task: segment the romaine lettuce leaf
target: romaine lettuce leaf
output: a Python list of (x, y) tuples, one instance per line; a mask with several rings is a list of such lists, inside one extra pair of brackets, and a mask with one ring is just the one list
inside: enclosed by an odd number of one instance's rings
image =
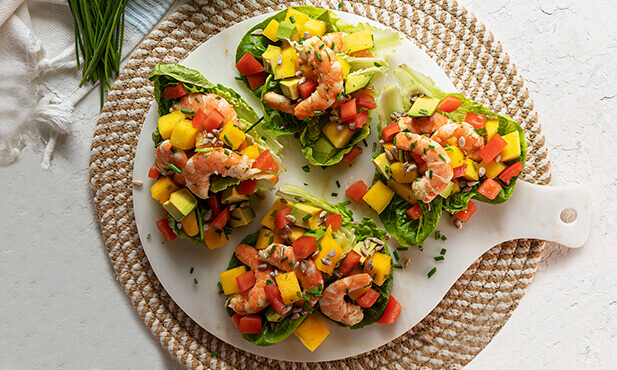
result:
[(437, 196), (430, 204), (430, 210), (427, 211), (426, 205), (421, 203), (423, 210), (421, 217), (417, 220), (410, 219), (405, 213), (411, 206), (407, 201), (395, 194), (388, 206), (378, 215), (385, 228), (390, 234), (394, 238), (402, 245), (407, 246), (414, 246), (422, 244), (428, 237), (436, 227), (441, 216), (443, 199), (441, 196)]
[(301, 198), (308, 202), (309, 202), (316, 206), (325, 210), (329, 213), (334, 213), (341, 214), (343, 226), (350, 225), (353, 221), (353, 215), (352, 211), (346, 208), (345, 204), (341, 203), (334, 205), (322, 199), (317, 198), (309, 192), (297, 186), (289, 184), (284, 184), (277, 190), (277, 195), (285, 199), (295, 203)]

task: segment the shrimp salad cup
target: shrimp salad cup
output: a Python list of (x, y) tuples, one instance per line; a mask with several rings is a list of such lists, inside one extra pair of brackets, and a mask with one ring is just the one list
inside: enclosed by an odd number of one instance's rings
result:
[(278, 175), (283, 167), (278, 155), (281, 147), (273, 136), (259, 127), (257, 114), (236, 92), (219, 84), (213, 84), (196, 71), (179, 65), (158, 63), (153, 69), (150, 78), (154, 83), (154, 91), (159, 113), (158, 126), (152, 135), (156, 151), (155, 162), (148, 176), (157, 180), (151, 188), (151, 194), (168, 212), (168, 217), (158, 221), (157, 225), (168, 242), (177, 236), (190, 239), (194, 244), (208, 246), (211, 250), (227, 243), (227, 235), (235, 229), (247, 224), (256, 216), (250, 202), (250, 195), (260, 190), (271, 190), (278, 181)]
[(328, 166), (339, 163), (356, 144), (369, 135), (371, 119), (370, 111), (376, 108), (371, 81), (376, 74), (384, 72), (389, 66), (386, 58), (393, 53), (400, 43), (398, 32), (373, 27), (367, 23), (352, 25), (342, 22), (333, 11), (307, 6), (298, 6), (282, 11), (251, 28), (238, 45), (236, 53), (237, 68), (243, 81), (262, 102), (264, 114), (263, 128), (275, 135), (295, 134), (300, 141), (302, 152), (307, 161), (313, 165)]
[(400, 86), (388, 86), (381, 92), (379, 106), (381, 152), (374, 155), (372, 160), (376, 168), (374, 183), (368, 191), (359, 184), (353, 192), (356, 200), (362, 199), (377, 212), (386, 230), (403, 246), (421, 245), (436, 227), (443, 211), (453, 215), (458, 229), (471, 217), (477, 207), (471, 199), (494, 204), (504, 203), (514, 191), (515, 183), (524, 166), (526, 157), (526, 146), (523, 128), (509, 117), (496, 114), (479, 103), (467, 99), (461, 94), (449, 94), (439, 89), (430, 78), (402, 64), (393, 73)]
[(301, 188), (285, 184), (277, 191), (278, 198), (261, 222), (262, 229), (246, 237), (236, 249), (226, 270), (220, 274), (219, 293), (227, 295), (225, 305), (233, 324), (242, 334), (244, 339), (262, 347), (276, 344), (294, 333), (307, 348), (314, 351), (330, 333), (323, 321), (328, 319), (343, 327), (359, 329), (376, 322), (390, 324), (396, 322), (402, 306), (390, 295), (393, 282), (392, 259), (385, 243), (386, 232), (378, 227), (373, 220), (366, 218), (354, 224), (352, 213), (342, 204), (334, 205), (316, 198)]

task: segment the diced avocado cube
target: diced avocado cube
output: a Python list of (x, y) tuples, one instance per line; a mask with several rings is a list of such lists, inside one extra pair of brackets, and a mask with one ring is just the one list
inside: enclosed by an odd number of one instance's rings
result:
[(296, 77), (294, 78), (288, 79), (281, 81), (280, 82), (280, 86), (282, 91), (285, 96), (291, 100), (295, 100), (300, 97), (298, 86), (300, 81), (300, 77)]
[(275, 73), (277, 64), (279, 58), (282, 53), (282, 49), (278, 46), (268, 45), (268, 47), (262, 55), (262, 59), (264, 64), (264, 68), (270, 72)]
[(426, 117), (430, 116), (434, 114), (440, 102), (440, 100), (436, 98), (425, 96), (421, 97), (418, 97), (409, 110), (408, 115), (414, 117)]
[[(287, 315), (282, 315), (277, 312), (276, 311), (271, 305), (265, 312), (266, 319), (270, 322), (279, 322), (283, 320)], [(291, 313), (291, 310), (289, 310), (289, 313)]]
[(321, 9), (319, 10), (323, 10), (323, 12), (317, 16), (315, 18), (320, 21), (324, 22), (326, 25), (326, 32), (330, 32), (334, 31), (332, 24), (333, 24), (332, 20), (330, 16), (330, 12), (326, 9)]
[(187, 188), (183, 188), (171, 194), (169, 200), (164, 203), (163, 206), (172, 216), (176, 221), (180, 221), (190, 213), (197, 205), (197, 201)]
[(383, 152), (376, 157), (372, 159), (373, 164), (374, 164), (380, 173), (388, 180), (391, 176), (391, 163), (387, 156), (385, 152)]
[(313, 230), (318, 228), (319, 214), (322, 210), (322, 209), (312, 205), (308, 203), (296, 203), (292, 209), (291, 214), (295, 219), (294, 225), (302, 227)]
[(288, 8), (284, 21), (293, 24), (299, 25), (304, 23), (310, 18), (307, 14), (292, 8)]
[[(370, 241), (368, 248), (364, 246), (364, 241), (360, 241), (351, 249), (358, 253), (361, 257), (359, 263), (360, 265), (364, 263), (370, 253), (377, 245), (377, 243)], [(363, 248), (366, 253), (365, 254), (362, 250)]]
[(238, 227), (245, 226), (255, 218), (255, 213), (251, 206), (244, 208), (237, 208), (232, 211), (228, 223), (232, 227)]
[(322, 135), (315, 143), (312, 148), (313, 152), (313, 158), (320, 162), (325, 162), (334, 156), (338, 149), (334, 146), (328, 138)]
[(455, 188), (455, 183), (453, 182), (449, 182), (445, 188), (441, 191), (439, 195), (444, 198), (446, 198), (450, 196)]
[(266, 28), (262, 31), (262, 35), (266, 37), (272, 41), (272, 42), (276, 42), (279, 40), (276, 36), (277, 30), (278, 32), (279, 23), (276, 19), (272, 19), (268, 24)]
[(221, 197), (221, 203), (224, 204), (228, 204), (240, 202), (249, 200), (249, 195), (238, 194), (237, 189), (235, 185), (226, 189), (222, 192)]
[(374, 74), (375, 73), (353, 73), (348, 75), (347, 79), (345, 82), (345, 93), (350, 94), (363, 88), (369, 84)]
[(276, 80), (284, 79), (290, 77), (294, 77), (296, 72), (299, 70), (299, 59), (296, 50), (292, 47), (287, 47), (282, 50), (280, 59), (282, 64), (277, 65), (278, 61), (278, 57), (273, 66)]
[(286, 21), (281, 21), (277, 30), (276, 37), (280, 39), (285, 39), (294, 41), (298, 41), (300, 38), (299, 31), (297, 25), (290, 23)]
[(372, 33), (370, 29), (366, 29), (361, 31), (352, 33), (348, 35), (343, 38), (343, 44), (345, 52), (349, 54), (354, 52), (371, 48), (374, 46)]
[(349, 129), (348, 125), (343, 125), (342, 130), (339, 130), (337, 126), (341, 123), (337, 121), (333, 121), (326, 124), (322, 129), (324, 134), (337, 149), (345, 147), (349, 142), (353, 136), (355, 132)]
[(387, 182), (387, 186), (403, 199), (412, 205), (417, 203), (417, 199), (414, 194), (412, 188), (411, 184), (402, 184), (397, 182), (390, 178)]

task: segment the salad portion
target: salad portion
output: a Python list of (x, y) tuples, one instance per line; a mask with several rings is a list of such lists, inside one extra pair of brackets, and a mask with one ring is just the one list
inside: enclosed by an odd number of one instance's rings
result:
[[(329, 166), (340, 162), (348, 154), (355, 157), (362, 151), (359, 146), (352, 152), (353, 147), (370, 133), (371, 110), (376, 108), (371, 82), (375, 75), (385, 71), (389, 66), (386, 58), (394, 52), (400, 42), (398, 33), (374, 27), (365, 22), (355, 25), (344, 23), (333, 11), (307, 6), (297, 6), (280, 12), (253, 27), (242, 39), (236, 51), (237, 68), (243, 81), (261, 101), (264, 114), (263, 128), (275, 135), (296, 134), (300, 141), (304, 158), (313, 165)], [(349, 155), (345, 161), (351, 162)]]
[(359, 329), (376, 322), (390, 324), (396, 322), (402, 306), (390, 295), (393, 282), (392, 259), (385, 243), (386, 232), (378, 227), (373, 220), (366, 218), (354, 224), (352, 213), (342, 204), (334, 205), (316, 198), (301, 188), (287, 184), (280, 187), (277, 193), (279, 197), (262, 220), (262, 229), (246, 237), (236, 249), (226, 270), (220, 274), (220, 292), (228, 296), (225, 305), (233, 324), (242, 334), (244, 339), (262, 347), (276, 344), (294, 333), (309, 350), (314, 351), (330, 333), (323, 321), (328, 319), (343, 327)]
[(346, 192), (357, 201), (364, 200), (379, 216), (387, 231), (404, 246), (421, 245), (436, 227), (444, 210), (455, 217), (455, 227), (460, 228), (463, 222), (467, 222), (477, 208), (472, 199), (494, 204), (505, 202), (514, 191), (515, 183), (525, 164), (526, 146), (523, 130), (520, 125), (507, 116), (496, 114), (481, 104), (470, 100), (459, 94), (447, 93), (438, 88), (430, 78), (403, 64), (393, 72), (399, 86), (387, 86), (381, 93), (378, 111), (381, 125), (381, 150), (373, 156), (373, 162), (377, 170), (373, 185), (369, 188), (361, 182), (352, 185)]
[(281, 161), (277, 155), (281, 147), (274, 137), (258, 127), (258, 117), (252, 109), (236, 92), (219, 84), (213, 84), (196, 71), (179, 65), (158, 63), (153, 69), (150, 78), (154, 83), (154, 91), (159, 113), (158, 126), (152, 135), (156, 151), (154, 163), (149, 172), (149, 177), (156, 180), (151, 187), (151, 195), (168, 211), (168, 216), (158, 221), (157, 226), (167, 242), (178, 237), (190, 239), (194, 244), (208, 246), (211, 250), (227, 243), (227, 235), (235, 229), (248, 224), (255, 216), (249, 197), (259, 190), (271, 190), (278, 181), (278, 175), (283, 168)]

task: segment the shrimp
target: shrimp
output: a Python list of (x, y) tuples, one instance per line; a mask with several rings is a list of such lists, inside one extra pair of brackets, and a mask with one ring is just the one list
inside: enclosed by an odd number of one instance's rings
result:
[(290, 272), (294, 270), (294, 266), (296, 262), (295, 254), (291, 246), (287, 246), (283, 244), (277, 243), (271, 243), (268, 247), (264, 249), (259, 251), (259, 259), (264, 262), (268, 263), (286, 272)]
[(401, 118), (398, 122), (401, 130), (406, 129), (410, 132), (418, 134), (432, 134), (441, 127), (447, 124), (452, 122), (448, 117), (439, 113), (435, 113), (429, 117), (416, 118), (408, 116), (401, 117)]
[[(231, 104), (225, 99), (219, 95), (213, 94), (192, 93), (185, 95), (176, 103), (172, 106), (172, 110), (177, 110), (186, 109), (196, 111), (199, 109), (203, 109), (205, 114), (208, 115), (215, 109), (219, 111), (223, 115), (225, 123), (230, 121), (237, 122), (237, 113)], [(188, 118), (192, 118), (193, 115), (184, 113)]]
[(401, 132), (396, 135), (396, 147), (401, 150), (409, 151), (413, 154), (421, 156), (428, 166), (424, 176), (413, 182), (412, 189), (415, 197), (423, 202), (428, 203), (432, 200), (446, 187), (453, 177), (453, 171), (451, 162), (449, 157), (444, 149), (441, 145), (425, 136), (417, 134), (405, 132)]
[(203, 199), (207, 199), (210, 185), (210, 177), (213, 175), (219, 175), (225, 177), (231, 177), (242, 180), (247, 179), (260, 172), (260, 170), (251, 168), (254, 161), (245, 155), (226, 149), (220, 148), (213, 148), (209, 151), (205, 152), (199, 152), (192, 156), (187, 162), (183, 172), (185, 177), (187, 186), (194, 194)]
[(268, 266), (262, 269), (258, 269), (261, 262), (257, 256), (258, 253), (256, 249), (246, 244), (239, 244), (235, 251), (236, 256), (254, 272), (256, 279), (255, 285), (247, 291), (242, 293), (237, 293), (231, 296), (227, 301), (226, 305), (239, 314), (250, 314), (259, 312), (266, 308), (269, 304), (265, 291), (265, 287), (273, 269), (272, 267)]
[(343, 43), (343, 38), (349, 34), (342, 32), (334, 32), (326, 35), (322, 37), (323, 42), (335, 52), (340, 53), (344, 52)]
[(165, 140), (157, 147), (156, 152), (155, 163), (158, 170), (164, 175), (171, 175), (175, 174), (175, 171), (171, 169), (170, 164), (172, 164), (180, 170), (182, 171), (185, 167), (187, 163), (188, 159), (187, 155), (182, 149), (174, 148), (169, 140)]
[(294, 114), (298, 119), (302, 120), (309, 117), (313, 117), (320, 114), (330, 107), (336, 102), (336, 98), (343, 88), (343, 76), (342, 67), (340, 63), (336, 58), (334, 51), (319, 38), (315, 36), (304, 42), (308, 56), (307, 61), (312, 66), (314, 71), (318, 76), (318, 84), (316, 90), (306, 99), (297, 104), (294, 109)]
[(273, 109), (282, 111), (289, 114), (293, 114), (296, 104), (293, 104), (290, 99), (282, 95), (272, 92), (268, 92), (263, 96), (263, 100), (267, 107)]
[[(302, 287), (304, 294), (310, 297), (312, 294), (306, 292), (316, 288), (319, 290), (323, 289), (324, 281), (322, 273), (317, 269), (315, 264), (313, 260), (309, 258), (301, 262), (296, 266), (294, 270), (297, 277)], [(312, 307), (315, 305), (320, 298), (313, 296), (309, 303)]]
[(353, 326), (363, 320), (364, 315), (362, 310), (359, 305), (344, 301), (346, 292), (357, 290), (365, 287), (373, 281), (368, 273), (362, 273), (343, 278), (335, 281), (326, 288), (320, 301), (320, 308), (323, 314), (333, 320), (349, 326)]
[(431, 139), (443, 146), (451, 138), (456, 138), (458, 147), (465, 152), (466, 155), (475, 160), (480, 159), (480, 158), (477, 152), (484, 146), (484, 140), (469, 123), (463, 122), (458, 122), (456, 123), (451, 123), (441, 126), (431, 137)]

